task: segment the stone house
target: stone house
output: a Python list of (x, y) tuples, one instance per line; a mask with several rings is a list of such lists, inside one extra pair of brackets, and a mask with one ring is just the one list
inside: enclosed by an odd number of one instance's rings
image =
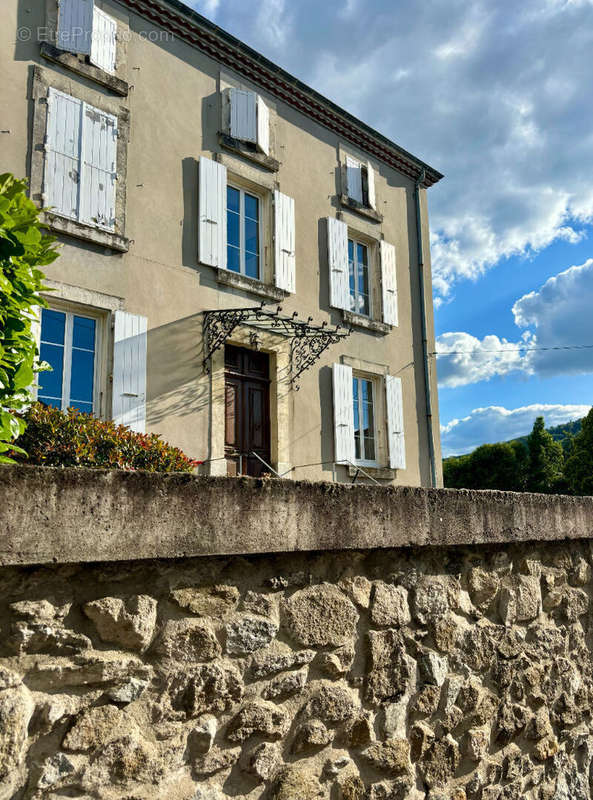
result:
[(269, 470), (298, 479), (368, 480), (407, 485), (441, 485), (426, 191), (442, 175), (176, 0), (4, 0), (4, 28), (11, 42), (2, 48), (2, 120), (0, 170), (29, 176), (31, 197), (46, 209), (45, 220), (61, 242), (61, 257), (47, 269), (49, 291), (39, 330), (41, 354), (54, 368), (40, 377), (39, 399), (62, 408), (71, 406), (162, 436), (202, 462), (205, 474), (259, 474)]

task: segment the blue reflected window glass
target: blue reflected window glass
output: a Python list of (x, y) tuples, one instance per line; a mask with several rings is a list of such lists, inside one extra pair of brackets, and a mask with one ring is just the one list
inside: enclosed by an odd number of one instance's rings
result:
[(259, 198), (244, 191), (231, 186), (227, 186), (227, 269), (256, 279), (260, 278), (260, 261)]
[(363, 378), (353, 377), (353, 407), (355, 450), (355, 459), (363, 461), (375, 461), (376, 456), (373, 396), (372, 382)]
[(357, 313), (367, 316), (370, 315), (370, 298), (369, 283), (368, 250), (367, 246), (352, 240), (348, 240), (349, 264), (350, 292), (350, 308)]
[(229, 211), (227, 215), (227, 243), (236, 247), (240, 247), (240, 219), (239, 214)]
[(74, 316), (73, 323), (73, 339), (72, 344), (74, 348), (77, 348), (94, 351), (95, 347), (95, 340), (96, 320), (85, 317)]
[(39, 385), (38, 398), (42, 403), (60, 408), (73, 407), (91, 414), (93, 409), (95, 359), (97, 332), (97, 323), (95, 319), (51, 309), (43, 309), (41, 324), (41, 335), (40, 358), (52, 367), (52, 371), (40, 372), (38, 380)]
[(232, 271), (236, 272), (240, 272), (240, 252), (239, 248), (234, 246), (228, 245), (227, 250), (227, 268)]
[(259, 218), (259, 202), (258, 198), (249, 194), (245, 193), (245, 217), (257, 221)]
[(47, 405), (51, 405), (60, 408), (62, 400), (63, 369), (64, 359), (64, 346), (49, 344), (42, 342), (40, 348), (40, 356), (41, 360), (47, 362), (52, 367), (52, 371), (44, 371), (38, 374), (38, 380), (39, 386), (38, 395), (38, 399)]
[(93, 398), (94, 378), (94, 352), (90, 351), (73, 349), (72, 354), (72, 362), (69, 406), (76, 407), (78, 402), (92, 403)]
[(234, 187), (228, 186), (227, 189), (227, 208), (229, 211), (233, 211), (238, 214), (240, 209), (240, 191)]
[(260, 278), (259, 277), (259, 259), (257, 255), (252, 253), (245, 253), (245, 274), (249, 277), (256, 279)]
[(41, 319), (41, 341), (50, 343), (64, 345), (66, 313), (51, 309), (43, 308)]

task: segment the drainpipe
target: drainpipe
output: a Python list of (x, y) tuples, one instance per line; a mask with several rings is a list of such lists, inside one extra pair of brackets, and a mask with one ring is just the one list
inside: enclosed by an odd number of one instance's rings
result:
[(431, 479), (431, 485), (434, 489), (437, 485), (437, 473), (435, 459), (435, 452), (433, 432), (432, 407), (429, 355), (428, 347), (425, 290), (423, 245), (420, 194), (420, 188), (425, 180), (425, 171), (423, 168), (415, 182), (414, 192), (415, 196), (418, 263), (419, 288), (420, 294), (423, 359), (426, 405), (426, 415), (428, 439)]

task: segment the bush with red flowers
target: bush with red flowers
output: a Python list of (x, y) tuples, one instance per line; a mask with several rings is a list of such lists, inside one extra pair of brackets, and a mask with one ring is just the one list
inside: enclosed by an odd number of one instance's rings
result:
[(156, 434), (141, 434), (109, 421), (100, 420), (88, 414), (69, 409), (65, 412), (35, 402), (24, 415), (27, 427), (16, 443), (25, 453), (17, 452), (12, 454), (15, 461), (34, 465), (72, 467), (83, 467), (161, 472), (191, 472), (199, 462), (190, 459), (181, 450), (166, 443)]

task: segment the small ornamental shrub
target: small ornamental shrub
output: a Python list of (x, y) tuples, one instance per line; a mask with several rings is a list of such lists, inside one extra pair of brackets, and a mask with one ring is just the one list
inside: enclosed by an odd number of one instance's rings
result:
[(35, 402), (23, 416), (27, 427), (16, 443), (25, 453), (16, 451), (12, 456), (20, 463), (48, 466), (101, 468), (129, 470), (144, 470), (154, 472), (191, 472), (200, 462), (188, 458), (181, 450), (166, 443), (156, 434), (141, 434), (109, 421), (103, 421), (70, 408), (65, 412)]

